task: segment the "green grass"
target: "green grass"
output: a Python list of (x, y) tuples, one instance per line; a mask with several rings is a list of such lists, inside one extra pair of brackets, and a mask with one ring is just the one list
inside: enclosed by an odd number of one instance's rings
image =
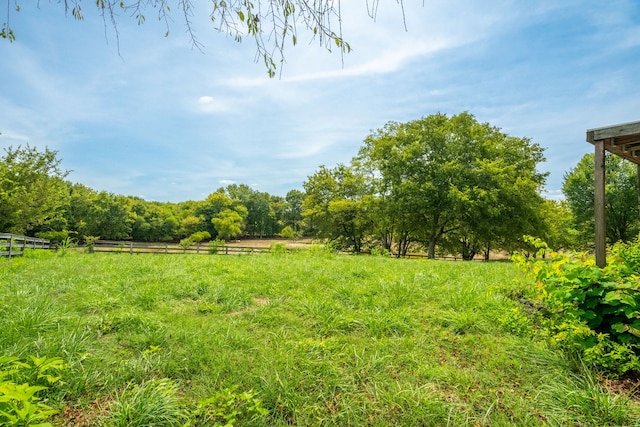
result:
[[(0, 354), (27, 359), (30, 355), (62, 358), (68, 366), (61, 380), (50, 387), (41, 397), (61, 414), (51, 420), (54, 425), (71, 425), (69, 413), (82, 413), (85, 425), (142, 425), (150, 419), (161, 420), (149, 425), (177, 425), (190, 417), (193, 425), (212, 425), (212, 420), (250, 426), (277, 425), (536, 426), (540, 425), (613, 426), (639, 425), (640, 408), (632, 400), (605, 391), (591, 371), (551, 350), (534, 337), (530, 319), (509, 296), (523, 286), (519, 273), (511, 263), (471, 263), (342, 256), (313, 251), (306, 253), (247, 256), (80, 254), (18, 258), (0, 262)], [(210, 406), (206, 417), (198, 407), (208, 398)]]

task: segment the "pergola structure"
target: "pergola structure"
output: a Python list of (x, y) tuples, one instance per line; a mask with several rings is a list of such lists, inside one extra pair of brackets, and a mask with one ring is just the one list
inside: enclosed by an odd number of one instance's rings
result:
[[(595, 192), (594, 196), (595, 218), (595, 245), (596, 265), (601, 268), (606, 267), (606, 227), (605, 204), (605, 151), (608, 151), (638, 165), (638, 176), (640, 182), (640, 121), (587, 130), (586, 139), (595, 146)], [(639, 207), (640, 205), (640, 192), (639, 194)]]

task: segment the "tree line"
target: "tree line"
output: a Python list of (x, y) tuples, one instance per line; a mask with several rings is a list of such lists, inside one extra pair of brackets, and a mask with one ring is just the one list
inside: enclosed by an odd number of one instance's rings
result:
[[(154, 241), (233, 239), (240, 237), (312, 237), (324, 239), (339, 248), (356, 252), (385, 251), (402, 257), (408, 252), (425, 251), (429, 257), (452, 254), (468, 260), (480, 255), (487, 259), (492, 251), (531, 250), (529, 236), (544, 240), (553, 249), (590, 249), (593, 241), (593, 155), (585, 155), (575, 168), (565, 173), (563, 189), (565, 201), (546, 200), (542, 192), (547, 174), (537, 171), (544, 159), (543, 148), (529, 139), (507, 135), (498, 128), (478, 121), (469, 112), (450, 116), (437, 114), (405, 123), (390, 122), (367, 136), (357, 155), (348, 163), (330, 167), (322, 166), (303, 183), (304, 191), (292, 189), (284, 197), (258, 191), (244, 184), (234, 184), (219, 188), (203, 200), (174, 203), (147, 201), (141, 198), (96, 191), (81, 184), (70, 182), (56, 151), (41, 151), (29, 146), (6, 149), (0, 165), (0, 231), (59, 240), (70, 238), (79, 240), (88, 239)], [(637, 168), (614, 156), (607, 156), (607, 228), (609, 242), (632, 240), (639, 232), (637, 184)]]

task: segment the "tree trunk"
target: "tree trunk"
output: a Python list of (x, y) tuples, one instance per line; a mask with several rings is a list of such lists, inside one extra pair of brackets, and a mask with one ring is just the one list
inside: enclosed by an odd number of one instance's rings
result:
[(490, 242), (487, 242), (486, 246), (484, 250), (484, 261), (489, 261), (490, 255)]
[(433, 236), (429, 239), (428, 250), (428, 259), (435, 259), (435, 251), (437, 239), (435, 236)]

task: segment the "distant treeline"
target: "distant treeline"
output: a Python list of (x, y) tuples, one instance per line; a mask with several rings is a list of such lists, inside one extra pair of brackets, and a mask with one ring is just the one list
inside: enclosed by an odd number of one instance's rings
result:
[[(546, 241), (550, 248), (589, 248), (593, 234), (593, 170), (588, 154), (566, 175), (563, 189), (567, 201), (546, 200), (541, 193), (547, 176), (537, 170), (545, 159), (542, 147), (527, 138), (512, 137), (487, 123), (479, 123), (470, 113), (451, 116), (437, 114), (407, 123), (392, 122), (368, 136), (358, 154), (348, 165), (341, 164), (331, 168), (322, 166), (303, 183), (304, 191), (291, 190), (284, 197), (254, 190), (247, 185), (228, 185), (213, 192), (203, 200), (168, 203), (148, 201), (141, 198), (101, 192), (67, 180), (68, 172), (61, 169), (58, 153), (47, 149), (43, 152), (29, 146), (6, 149), (0, 165), (0, 231), (52, 239), (166, 241), (228, 239), (240, 237), (291, 237), (308, 236), (324, 239), (339, 248), (355, 251), (386, 251), (400, 255), (423, 250), (430, 256), (449, 254), (471, 259), (480, 254), (487, 258), (492, 251), (534, 250), (525, 235)], [(637, 194), (637, 174), (635, 168), (608, 157), (608, 234), (611, 241), (629, 240), (638, 233)]]

